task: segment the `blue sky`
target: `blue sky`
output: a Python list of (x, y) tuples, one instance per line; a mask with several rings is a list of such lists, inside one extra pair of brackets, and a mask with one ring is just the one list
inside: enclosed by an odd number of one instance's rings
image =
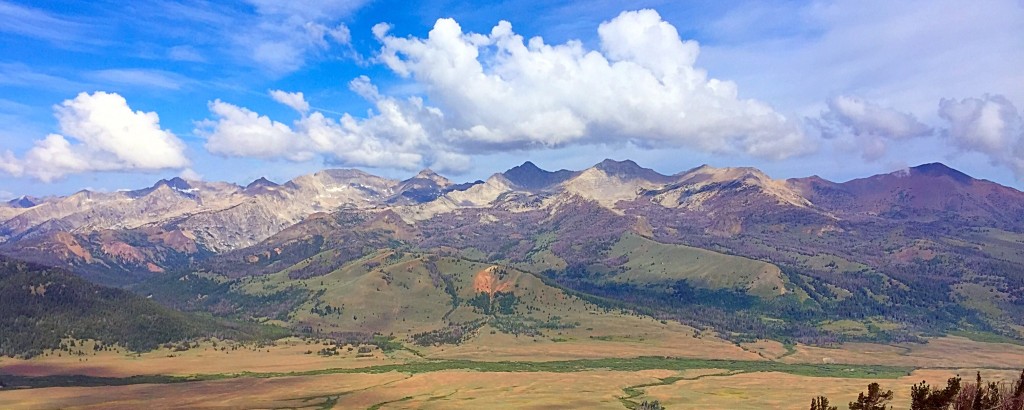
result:
[(606, 158), (631, 159), (667, 174), (706, 163), (717, 166), (757, 166), (775, 177), (821, 176), (840, 181), (939, 160), (975, 176), (1021, 188), (1024, 168), (1024, 1), (905, 1), (731, 2), (727, 1), (461, 2), (316, 1), (159, 2), (0, 1), (0, 157), (0, 196), (66, 194), (82, 188), (109, 190), (147, 186), (157, 179), (179, 175), (243, 183), (264, 175), (278, 181), (327, 167), (354, 167), (402, 179), (429, 165), (456, 180), (476, 180), (529, 160), (549, 169), (581, 169)]

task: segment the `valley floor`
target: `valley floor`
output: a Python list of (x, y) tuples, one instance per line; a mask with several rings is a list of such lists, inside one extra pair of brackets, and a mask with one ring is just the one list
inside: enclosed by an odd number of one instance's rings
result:
[(39, 387), (0, 390), (0, 408), (379, 408), (631, 408), (644, 400), (658, 400), (668, 408), (807, 408), (810, 398), (826, 394), (834, 403), (846, 404), (873, 381), (895, 392), (895, 408), (908, 408), (910, 385), (925, 380), (936, 385), (957, 374), (969, 380), (979, 370), (988, 381), (1014, 380), (1024, 363), (1024, 346), (977, 342), (957, 337), (933, 339), (928, 343), (892, 345), (849, 344), (835, 350), (802, 346), (787, 347), (771, 340), (737, 346), (717, 339), (659, 335), (643, 340), (588, 340), (555, 342), (498, 334), (462, 345), (364, 353), (342, 347), (338, 356), (324, 357), (313, 353), (324, 345), (298, 339), (283, 339), (273, 346), (235, 345), (223, 341), (215, 348), (211, 341), (185, 351), (164, 349), (139, 355), (83, 348), (83, 355), (52, 352), (29, 360), (0, 358), (0, 380), (10, 385), (26, 384)]

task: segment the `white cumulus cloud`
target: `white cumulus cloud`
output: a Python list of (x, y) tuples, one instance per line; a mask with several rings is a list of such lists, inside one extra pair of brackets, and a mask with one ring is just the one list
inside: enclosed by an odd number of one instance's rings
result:
[(397, 98), (381, 94), (366, 76), (351, 81), (349, 88), (373, 104), (374, 110), (360, 119), (346, 114), (335, 120), (311, 109), (302, 94), (271, 90), (271, 98), (298, 111), (302, 117), (290, 125), (247, 109), (218, 100), (209, 104), (213, 119), (202, 122), (196, 132), (207, 138), (206, 149), (222, 156), (273, 158), (302, 161), (320, 157), (339, 164), (410, 169), (426, 166), (455, 172), (469, 167), (469, 154), (585, 144), (634, 144), (645, 148), (685, 147), (711, 153), (740, 154), (776, 159), (807, 153), (817, 147), (804, 133), (802, 124), (790, 120), (762, 102), (739, 98), (736, 84), (712, 78), (695, 64), (700, 50), (697, 42), (681, 40), (677, 30), (652, 10), (625, 12), (598, 27), (601, 50), (588, 50), (577, 40), (551, 46), (539, 38), (524, 40), (503, 20), (487, 34), (465, 33), (453, 19), (439, 19), (426, 38), (390, 36), (388, 24), (378, 24), (372, 31), (383, 44), (376, 60), (425, 91), (427, 95)]
[(91, 94), (82, 93), (72, 100), (67, 100), (54, 108), (62, 134), (51, 134), (38, 141), (20, 159), (10, 151), (6, 151), (0, 164), (0, 170), (16, 176), (26, 175), (48, 182), (70, 174), (97, 171), (146, 171), (181, 168), (189, 166), (184, 143), (169, 131), (160, 128), (158, 115), (153, 112), (133, 111), (122, 96), (116, 93), (96, 92)]
[(309, 105), (300, 93), (270, 91), (274, 99), (293, 108), (301, 114), (301, 118), (288, 125), (258, 114), (246, 108), (219, 101), (210, 102), (210, 111), (217, 118), (201, 122), (195, 132), (207, 138), (206, 148), (215, 154), (232, 157), (251, 157), (305, 161), (321, 156), (327, 161), (344, 165), (410, 169), (426, 166), (456, 172), (465, 170), (469, 161), (465, 156), (436, 145), (430, 138), (430, 131), (439, 129), (442, 115), (438, 110), (424, 106), (420, 98), (414, 97), (404, 100), (382, 96), (365, 76), (351, 81), (350, 88), (375, 105), (376, 113), (360, 120), (347, 114), (336, 120), (326, 117), (322, 112), (308, 112)]
[(513, 148), (556, 147), (579, 143), (622, 143), (629, 141), (645, 147), (688, 147), (712, 153), (740, 153), (775, 159), (806, 153), (814, 148), (800, 126), (760, 101), (739, 98), (736, 84), (708, 77), (708, 73), (694, 65), (700, 50), (697, 42), (681, 40), (676, 29), (653, 10), (625, 12), (598, 27), (601, 50), (588, 50), (578, 41), (547, 45), (540, 36), (525, 40), (503, 20), (487, 34), (465, 33), (454, 19), (439, 19), (426, 38), (390, 36), (387, 25), (377, 25), (373, 31), (383, 44), (378, 59), (399, 75), (411, 78), (425, 88), (429, 97), (445, 114), (444, 142), (471, 151), (489, 151)]
[(846, 96), (838, 96), (827, 100), (828, 108), (816, 122), (825, 138), (841, 140), (845, 144), (860, 150), (863, 158), (870, 161), (877, 160), (887, 153), (887, 140), (901, 140), (932, 135), (934, 130), (929, 126), (919, 121), (915, 116), (856, 97)]
[(968, 98), (960, 100), (950, 99), (941, 99), (939, 106), (939, 115), (949, 123), (949, 127), (945, 130), (945, 134), (957, 148), (965, 152), (976, 152), (986, 155), (993, 165), (1006, 167), (1012, 170), (1018, 180), (1024, 179), (1024, 121), (1020, 112), (1006, 97), (999, 95), (986, 95), (981, 98)]
[(282, 157), (294, 161), (303, 161), (311, 159), (313, 154), (309, 149), (308, 140), (301, 140), (288, 125), (272, 120), (266, 116), (262, 116), (246, 108), (216, 100), (209, 104), (210, 111), (216, 117), (216, 121), (209, 120), (201, 122), (196, 132), (207, 137), (206, 148), (211, 152), (227, 156), (266, 158)]

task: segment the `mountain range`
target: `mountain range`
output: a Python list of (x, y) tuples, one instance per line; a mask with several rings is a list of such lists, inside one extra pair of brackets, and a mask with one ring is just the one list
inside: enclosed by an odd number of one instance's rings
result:
[[(535, 290), (545, 286), (602, 306), (615, 306), (716, 331), (730, 340), (768, 337), (814, 343), (850, 340), (905, 340), (954, 332), (1022, 338), (1024, 320), (1024, 192), (973, 177), (937, 163), (840, 183), (816, 177), (776, 180), (754, 168), (717, 168), (705, 165), (667, 176), (629, 161), (606, 160), (582, 171), (546, 171), (529, 162), (479, 181), (458, 184), (428, 169), (403, 182), (354, 170), (325, 170), (278, 184), (262, 177), (246, 185), (172, 178), (143, 189), (104, 193), (84, 190), (64, 197), (19, 198), (0, 205), (0, 255), (69, 270), (97, 283), (129, 289), (177, 309), (207, 311), (238, 319), (279, 320), (297, 329), (318, 329), (328, 322), (333, 333), (395, 333), (398, 307), (365, 307), (379, 316), (373, 322), (345, 321), (316, 313), (365, 300), (370, 288), (412, 293), (414, 281), (426, 279), (438, 293), (416, 296), (451, 308), (446, 315), (413, 314), (422, 325), (404, 330), (426, 332), (472, 323), (481, 317), (457, 313), (478, 292), (496, 301), (504, 282), (481, 272), (493, 268), (519, 279), (511, 284)], [(466, 294), (459, 284), (490, 282)], [(271, 303), (249, 303), (256, 296), (270, 298)], [(405, 277), (421, 270), (423, 278)]]

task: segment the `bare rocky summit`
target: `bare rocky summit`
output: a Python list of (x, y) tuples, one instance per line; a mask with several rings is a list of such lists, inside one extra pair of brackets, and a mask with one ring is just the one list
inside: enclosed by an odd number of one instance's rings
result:
[(112, 192), (80, 191), (66, 197), (22, 198), (0, 204), (0, 251), (33, 261), (106, 272), (112, 267), (127, 271), (156, 272), (205, 257), (253, 247), (315, 215), (343, 211), (374, 215), (387, 212), (403, 224), (418, 226), (472, 216), (471, 222), (479, 225), (516, 223), (510, 219), (571, 212), (585, 203), (630, 220), (634, 230), (661, 241), (679, 242), (684, 234), (699, 238), (728, 238), (761, 233), (784, 226), (806, 232), (852, 232), (849, 222), (909, 220), (931, 222), (944, 218), (978, 226), (1020, 229), (1024, 224), (1024, 193), (987, 181), (975, 179), (940, 164), (927, 164), (901, 172), (838, 183), (815, 177), (785, 180), (774, 179), (754, 168), (716, 168), (705, 165), (667, 176), (629, 161), (606, 160), (582, 171), (545, 171), (529, 161), (479, 182), (457, 184), (427, 168), (403, 182), (349, 169), (324, 170), (278, 184), (261, 177), (243, 187), (232, 183), (195, 181), (173, 178), (139, 190)]

